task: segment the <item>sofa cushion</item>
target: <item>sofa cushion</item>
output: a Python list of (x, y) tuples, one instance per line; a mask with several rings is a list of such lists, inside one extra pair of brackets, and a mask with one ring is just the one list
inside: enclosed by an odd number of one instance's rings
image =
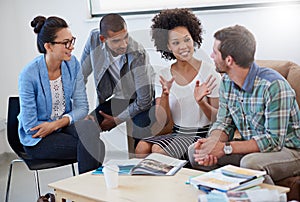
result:
[(292, 62), (288, 61), (272, 60), (257, 60), (255, 61), (259, 66), (264, 67), (268, 67), (273, 69), (277, 71), (285, 78), (287, 78), (288, 73), (290, 69), (292, 66), (296, 66), (296, 64)]
[(287, 76), (287, 80), (290, 84), (291, 86), (295, 91), (296, 95), (296, 99), (299, 106), (300, 106), (300, 66), (299, 66), (296, 65), (291, 67), (289, 72)]
[(287, 195), (288, 201), (293, 200), (295, 200), (300, 201), (300, 176), (296, 176), (292, 177), (289, 177), (284, 179), (277, 182), (276, 181), (276, 185), (285, 186), (283, 187), (288, 187), (290, 188), (290, 192), (287, 193)]

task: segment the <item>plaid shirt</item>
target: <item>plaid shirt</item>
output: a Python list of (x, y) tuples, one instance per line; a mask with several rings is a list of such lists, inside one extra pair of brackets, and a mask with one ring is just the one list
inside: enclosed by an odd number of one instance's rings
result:
[(243, 140), (255, 139), (261, 152), (280, 151), (283, 147), (296, 148), (300, 148), (300, 114), (298, 105), (295, 98), (295, 92), (284, 78), (277, 72), (269, 68), (262, 68), (253, 63), (241, 89), (229, 79), (227, 74), (224, 75), (220, 87), (220, 103), (217, 120), (213, 125), (210, 131), (217, 129), (223, 130), (232, 140), (235, 129), (238, 129), (242, 136)]

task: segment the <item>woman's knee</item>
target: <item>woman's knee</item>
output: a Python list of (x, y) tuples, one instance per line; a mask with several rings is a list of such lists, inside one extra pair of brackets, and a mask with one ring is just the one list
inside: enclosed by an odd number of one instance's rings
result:
[(158, 153), (166, 155), (167, 154), (159, 145), (155, 144), (153, 144), (151, 149), (152, 153)]
[(144, 141), (142, 140), (140, 140), (135, 150), (135, 154), (138, 155), (142, 155), (141, 157), (145, 156), (147, 154), (151, 153), (151, 148), (152, 144)]

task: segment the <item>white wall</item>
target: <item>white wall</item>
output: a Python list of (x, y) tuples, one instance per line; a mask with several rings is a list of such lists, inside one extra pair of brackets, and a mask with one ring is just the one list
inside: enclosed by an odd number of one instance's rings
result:
[[(0, 34), (1, 44), (0, 56), (2, 73), (0, 75), (0, 83), (1, 87), (0, 98), (0, 119), (6, 117), (7, 96), (17, 94), (17, 78), (22, 67), (35, 57), (38, 53), (36, 46), (36, 36), (29, 24), (33, 17), (37, 15), (46, 15), (44, 16), (56, 15), (61, 16), (69, 22), (73, 33), (77, 38), (76, 45), (74, 53), (79, 59), (86, 39), (90, 30), (98, 25), (99, 19), (89, 20), (87, 0), (28, 0), (24, 1), (18, 0), (0, 0), (0, 20), (1, 30)], [(256, 57), (259, 59), (278, 59), (291, 60), (300, 64), (300, 56), (299, 52), (300, 40), (300, 27), (298, 26), (300, 19), (300, 4), (287, 7), (264, 8), (223, 11), (196, 12), (202, 22), (205, 31), (204, 36), (204, 42), (202, 46), (204, 52), (210, 55), (213, 39), (212, 35), (218, 29), (228, 25), (241, 24), (246, 26), (255, 34), (258, 44)], [(129, 29), (138, 40), (142, 41), (151, 54), (157, 56), (151, 59), (155, 65), (165, 64), (165, 61), (159, 59), (153, 48), (149, 35), (149, 29), (153, 15), (147, 15), (143, 16), (125, 16)], [(93, 101), (93, 89), (89, 89), (89, 94)]]
[[(28, 0), (24, 1), (20, 0), (0, 0), (0, 23), (1, 29), (0, 34), (1, 44), (0, 57), (1, 65), (0, 84), (1, 88), (0, 95), (0, 120), (6, 117), (7, 100), (8, 96), (18, 94), (17, 87), (18, 74), (24, 66), (38, 54), (36, 47), (36, 36), (30, 26), (30, 22), (36, 15), (57, 15), (64, 18), (69, 22), (73, 35), (77, 37), (74, 53), (80, 60), (81, 52), (89, 32), (92, 28), (97, 27), (99, 19), (89, 19), (87, 0)], [(196, 12), (202, 22), (205, 31), (204, 36), (204, 42), (202, 46), (203, 53), (208, 56), (211, 52), (213, 40), (213, 33), (223, 27), (236, 24), (241, 24), (249, 28), (255, 34), (257, 41), (257, 59), (271, 59), (290, 60), (300, 64), (300, 29), (299, 25), (300, 19), (300, 4), (287, 7), (263, 8), (223, 11)], [(139, 41), (143, 42), (145, 46), (152, 56), (151, 60), (155, 66), (164, 66), (166, 62), (160, 59), (158, 55), (154, 50), (149, 35), (149, 29), (153, 15), (146, 15), (144, 16), (125, 16), (129, 30)], [(92, 107), (95, 99), (92, 83), (90, 81), (88, 91), (89, 97)]]

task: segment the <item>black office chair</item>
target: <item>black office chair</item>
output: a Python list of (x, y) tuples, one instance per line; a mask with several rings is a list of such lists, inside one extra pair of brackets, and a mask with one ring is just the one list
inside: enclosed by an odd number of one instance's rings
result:
[(17, 117), (20, 111), (19, 97), (9, 97), (8, 104), (7, 130), (7, 136), (8, 142), (13, 151), (18, 155), (19, 159), (12, 160), (10, 166), (8, 176), (6, 195), (6, 202), (8, 202), (9, 196), (10, 184), (13, 165), (16, 162), (24, 162), (30, 170), (35, 171), (35, 179), (38, 196), (38, 198), (40, 195), (41, 197), (38, 171), (40, 170), (53, 168), (71, 164), (72, 168), (73, 176), (75, 175), (74, 163), (78, 162), (75, 160), (47, 160), (33, 159), (28, 156), (25, 152), (23, 146), (20, 142), (18, 131), (18, 121)]

